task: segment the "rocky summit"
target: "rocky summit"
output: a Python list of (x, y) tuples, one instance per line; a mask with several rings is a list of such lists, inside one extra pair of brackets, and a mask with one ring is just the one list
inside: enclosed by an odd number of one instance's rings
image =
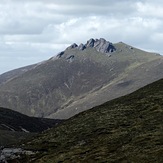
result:
[(115, 51), (116, 49), (111, 42), (105, 40), (104, 38), (96, 39), (90, 38), (92, 39), (88, 40), (86, 44), (82, 44), (82, 42), (79, 46), (75, 43), (68, 47), (67, 50), (72, 49), (76, 48), (74, 49), (85, 50), (87, 48), (95, 48), (98, 52), (105, 53), (111, 53)]
[(144, 86), (162, 78), (163, 78), (163, 56), (141, 50), (121, 42), (117, 43), (112, 43), (101, 38), (99, 39), (90, 39), (84, 44), (80, 44), (78, 45), (75, 43), (68, 47), (57, 55), (41, 63), (8, 72), (0, 76), (0, 106), (20, 112), (29, 116), (53, 118), (58, 119), (66, 119), (71, 117), (74, 115), (110, 100), (114, 99), (132, 92)]

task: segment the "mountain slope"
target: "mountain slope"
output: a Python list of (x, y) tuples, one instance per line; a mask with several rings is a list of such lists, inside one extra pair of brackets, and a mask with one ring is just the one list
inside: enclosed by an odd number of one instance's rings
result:
[(4, 73), (1, 75), (0, 76), (0, 85), (5, 83), (13, 79), (13, 78), (17, 78), (15, 77), (19, 76), (24, 73), (30, 70), (36, 66), (37, 65), (32, 65), (24, 67), (9, 71), (9, 72)]
[(62, 118), (68, 118), (80, 112), (120, 96), (130, 93), (143, 86), (159, 79), (163, 77), (162, 68), (163, 70), (163, 57), (152, 53), (145, 52), (122, 43), (113, 44), (103, 39), (96, 40), (90, 39), (85, 45), (83, 44), (79, 45), (73, 44), (64, 51), (58, 54), (57, 57), (53, 57), (50, 59), (22, 74), (0, 86), (0, 105), (20, 112), (24, 114), (39, 117)]
[(42, 118), (29, 117), (20, 113), (14, 111), (9, 109), (3, 108), (0, 107), (0, 129), (14, 131), (23, 131), (25, 130), (31, 132), (39, 132), (47, 129), (53, 126), (61, 121), (61, 120), (48, 119)]
[(110, 101), (94, 108), (79, 114), (73, 117), (54, 128), (44, 133), (25, 144), (24, 148), (31, 150), (38, 151), (38, 153), (28, 159), (29, 163), (31, 158), (35, 163), (50, 162), (116, 162), (151, 163), (155, 162), (160, 163), (163, 161), (162, 152), (163, 152), (162, 139), (163, 99), (163, 79), (142, 88), (135, 92), (126, 96)]
[(20, 113), (14, 111), (9, 109), (3, 108), (0, 107), (0, 145), (4, 145), (10, 143), (12, 143), (18, 141), (18, 137), (20, 139), (26, 138), (24, 137), (31, 135), (34, 135), (29, 133), (37, 133), (45, 130), (49, 128), (53, 127), (57, 124), (61, 122), (61, 120), (57, 120), (40, 118), (29, 117)]

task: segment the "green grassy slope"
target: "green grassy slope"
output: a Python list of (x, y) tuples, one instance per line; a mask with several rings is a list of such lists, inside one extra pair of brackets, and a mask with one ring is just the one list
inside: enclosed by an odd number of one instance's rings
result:
[(57, 127), (42, 134), (26, 144), (25, 148), (29, 149), (39, 151), (33, 158), (32, 162), (43, 163), (55, 163), (59, 162), (72, 163), (81, 162), (85, 163), (98, 162), (98, 163), (107, 162), (139, 163), (155, 163), (153, 162), (162, 163), (163, 161), (163, 143), (162, 139), (163, 135), (162, 129), (163, 111), (163, 79), (142, 88), (131, 94), (111, 101), (79, 114), (67, 120)]

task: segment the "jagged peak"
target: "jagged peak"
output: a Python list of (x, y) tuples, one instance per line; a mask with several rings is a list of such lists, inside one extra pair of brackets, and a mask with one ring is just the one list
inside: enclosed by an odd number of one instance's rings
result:
[(85, 45), (81, 43), (78, 47), (79, 50), (83, 50), (87, 47)]
[(85, 44), (81, 43), (82, 44), (78, 45), (75, 43), (74, 43), (65, 49), (65, 51), (63, 51), (59, 52), (56, 56), (51, 58), (50, 60), (53, 60), (58, 59), (64, 56), (67, 57), (68, 57), (67, 60), (68, 61), (72, 62), (72, 61), (74, 58), (74, 56), (69, 58), (69, 57), (70, 56), (65, 55), (67, 56), (64, 55), (66, 50), (70, 50), (75, 49), (81, 51), (82, 51), (89, 48), (93, 48), (97, 51), (105, 54), (109, 54), (109, 57), (115, 50), (116, 52), (116, 49), (112, 43), (108, 41), (107, 42), (104, 38), (96, 39), (91, 38), (91, 39), (88, 40)]
[(81, 51), (86, 49), (89, 48), (95, 48), (98, 52), (105, 53), (111, 53), (115, 51), (116, 49), (111, 42), (105, 40), (104, 38), (96, 39), (90, 38), (92, 39), (89, 39), (86, 43), (86, 44), (81, 43), (79, 46), (75, 43), (74, 43), (68, 47), (67, 46), (66, 50), (75, 49), (81, 50)]
[(95, 40), (92, 38), (90, 40), (89, 39), (85, 45), (87, 47), (94, 47)]
[(77, 48), (79, 46), (75, 43), (73, 43), (73, 44), (66, 48), (66, 50), (71, 49)]

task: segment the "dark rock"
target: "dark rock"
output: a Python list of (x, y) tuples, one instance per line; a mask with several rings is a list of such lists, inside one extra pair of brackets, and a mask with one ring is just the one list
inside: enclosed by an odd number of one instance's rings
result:
[(87, 47), (85, 45), (81, 43), (78, 47), (79, 50), (83, 50)]
[(91, 38), (91, 39), (87, 41), (86, 46), (87, 47), (94, 47), (94, 44), (95, 40)]
[(111, 53), (115, 51), (116, 50), (114, 46), (113, 47), (112, 43), (109, 43), (111, 42), (104, 40), (106, 39), (100, 38), (98, 41), (97, 39), (94, 45), (94, 46), (98, 52), (105, 53)]
[(73, 55), (71, 55), (65, 59), (67, 59), (67, 61), (72, 62), (75, 56)]
[(94, 47), (96, 47), (100, 44), (100, 40), (96, 39), (94, 45)]
[(58, 53), (56, 57), (59, 58), (61, 58), (63, 56), (64, 52), (63, 50), (62, 52)]
[(110, 42), (105, 40), (104, 38), (96, 39), (94, 40), (92, 37), (90, 40), (89, 39), (85, 45), (81, 44), (80, 45), (78, 48), (79, 50), (83, 50), (88, 47), (95, 48), (98, 52), (105, 53), (111, 53), (115, 51), (116, 50), (114, 46)]
[[(95, 48), (98, 52), (105, 53), (111, 53), (115, 51), (116, 50), (112, 43), (108, 41), (107, 42), (104, 38), (96, 39), (91, 38), (90, 41), (89, 39), (85, 45), (81, 43), (79, 46), (75, 43), (68, 47), (66, 50), (77, 48), (77, 49), (82, 51), (83, 50), (87, 48)], [(62, 56), (62, 53), (61, 54)]]
[(66, 50), (73, 49), (79, 46), (75, 43), (66, 48)]

